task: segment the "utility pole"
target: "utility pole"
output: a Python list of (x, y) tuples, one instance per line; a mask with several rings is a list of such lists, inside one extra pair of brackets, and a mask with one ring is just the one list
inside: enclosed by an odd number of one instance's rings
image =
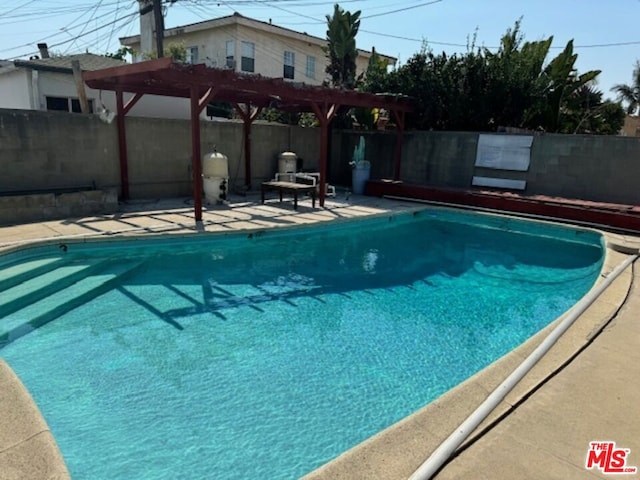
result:
[(91, 113), (89, 109), (89, 105), (84, 84), (82, 77), (82, 73), (79, 60), (73, 60), (71, 61), (73, 75), (79, 99), (81, 109), (81, 113), (86, 114)]
[(153, 0), (153, 9), (155, 24), (155, 31), (156, 45), (157, 57), (160, 58), (164, 57), (163, 47), (164, 25), (164, 20), (163, 18), (161, 0)]
[(154, 32), (154, 25), (153, 4), (148, 0), (138, 0), (140, 20), (140, 35), (141, 39), (140, 48), (140, 53), (143, 59), (148, 59), (152, 54), (154, 50), (153, 42)]

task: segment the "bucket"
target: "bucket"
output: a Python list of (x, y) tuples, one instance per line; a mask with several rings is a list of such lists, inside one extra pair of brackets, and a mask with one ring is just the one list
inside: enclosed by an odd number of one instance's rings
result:
[(364, 194), (366, 182), (370, 179), (370, 162), (360, 162), (353, 167), (352, 172), (352, 193), (360, 195)]

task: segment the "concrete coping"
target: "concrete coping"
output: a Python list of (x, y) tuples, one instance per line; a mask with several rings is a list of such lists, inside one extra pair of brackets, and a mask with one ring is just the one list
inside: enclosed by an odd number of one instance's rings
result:
[(40, 479), (69, 479), (70, 475), (53, 436), (40, 412), (26, 388), (5, 361), (0, 358), (0, 475), (3, 480)]

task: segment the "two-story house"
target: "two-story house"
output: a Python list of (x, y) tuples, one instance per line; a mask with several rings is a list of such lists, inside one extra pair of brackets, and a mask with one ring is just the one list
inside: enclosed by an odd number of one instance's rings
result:
[[(326, 55), (323, 49), (327, 44), (326, 39), (317, 37), (246, 17), (236, 13), (232, 15), (193, 24), (167, 29), (164, 33), (164, 45), (183, 44), (187, 51), (187, 61), (191, 63), (204, 63), (209, 67), (233, 69), (238, 72), (259, 74), (267, 77), (287, 79), (312, 85), (322, 84), (326, 77), (325, 71), (327, 63)], [(141, 34), (119, 39), (122, 45), (132, 48), (136, 53), (134, 61), (142, 61), (150, 52), (144, 52), (141, 46)], [(372, 53), (359, 49), (356, 64), (358, 74), (365, 71)], [(392, 57), (378, 54), (389, 65), (394, 66), (397, 60)], [(146, 24), (141, 23), (141, 29)]]
[[(174, 43), (186, 46), (189, 63), (205, 63), (208, 67), (229, 68), (241, 73), (256, 74), (314, 85), (322, 84), (326, 77), (327, 58), (323, 48), (328, 43), (323, 39), (237, 14), (165, 30), (165, 46)], [(88, 54), (49, 57), (46, 44), (38, 44), (41, 51), (40, 58), (28, 60), (0, 61), (0, 108), (12, 108), (38, 110), (60, 110), (79, 113), (78, 91), (72, 74), (71, 63), (79, 59), (81, 70), (92, 70), (122, 65), (120, 61), (98, 55)], [(145, 95), (133, 108), (130, 115), (135, 116), (169, 118), (190, 118), (189, 100)], [(103, 106), (111, 112), (115, 111), (115, 97), (112, 92), (100, 92), (85, 88), (91, 111), (98, 112)], [(120, 39), (122, 45), (130, 47), (137, 52), (133, 60), (142, 61), (147, 57), (141, 49), (141, 34)], [(365, 71), (372, 53), (359, 49), (356, 61), (358, 74)], [(153, 34), (150, 29), (152, 22), (145, 22), (141, 20), (141, 30), (148, 26), (148, 31), (141, 32), (150, 46)], [(396, 58), (377, 54), (390, 65), (395, 65)], [(207, 118), (207, 112), (203, 111), (202, 118)]]
[[(73, 75), (72, 64), (74, 60), (78, 61), (82, 70), (95, 70), (123, 65), (122, 61), (89, 53), (74, 55), (49, 57), (46, 44), (38, 44), (41, 53), (40, 58), (34, 58), (27, 60), (0, 61), (0, 108), (52, 111), (80, 112), (80, 106), (79, 95)], [(88, 99), (89, 108), (92, 113), (100, 109), (102, 103), (108, 104), (111, 109), (115, 108), (115, 100), (112, 92), (99, 92), (86, 87), (85, 92)]]

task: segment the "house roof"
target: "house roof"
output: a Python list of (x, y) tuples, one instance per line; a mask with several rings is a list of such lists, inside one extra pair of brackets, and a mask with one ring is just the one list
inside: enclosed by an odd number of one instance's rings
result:
[(81, 54), (46, 58), (29, 60), (16, 60), (13, 62), (16, 67), (22, 67), (37, 70), (49, 71), (63, 73), (72, 73), (72, 63), (75, 59), (79, 61), (81, 70), (90, 71), (120, 66), (126, 64), (123, 61), (99, 55), (88, 53)]
[[(165, 29), (165, 38), (169, 38), (189, 33), (213, 29), (228, 25), (239, 24), (260, 29), (278, 35), (297, 39), (320, 46), (325, 46), (327, 42), (326, 39), (318, 37), (283, 27), (267, 22), (244, 16), (236, 12), (232, 15), (221, 17), (186, 25)], [(129, 46), (140, 43), (140, 35), (124, 37), (119, 38), (121, 45)], [(376, 51), (377, 55), (391, 64), (395, 64), (397, 60), (395, 57), (389, 56)], [(372, 52), (366, 50), (358, 49), (358, 53), (364, 56), (370, 56)]]

